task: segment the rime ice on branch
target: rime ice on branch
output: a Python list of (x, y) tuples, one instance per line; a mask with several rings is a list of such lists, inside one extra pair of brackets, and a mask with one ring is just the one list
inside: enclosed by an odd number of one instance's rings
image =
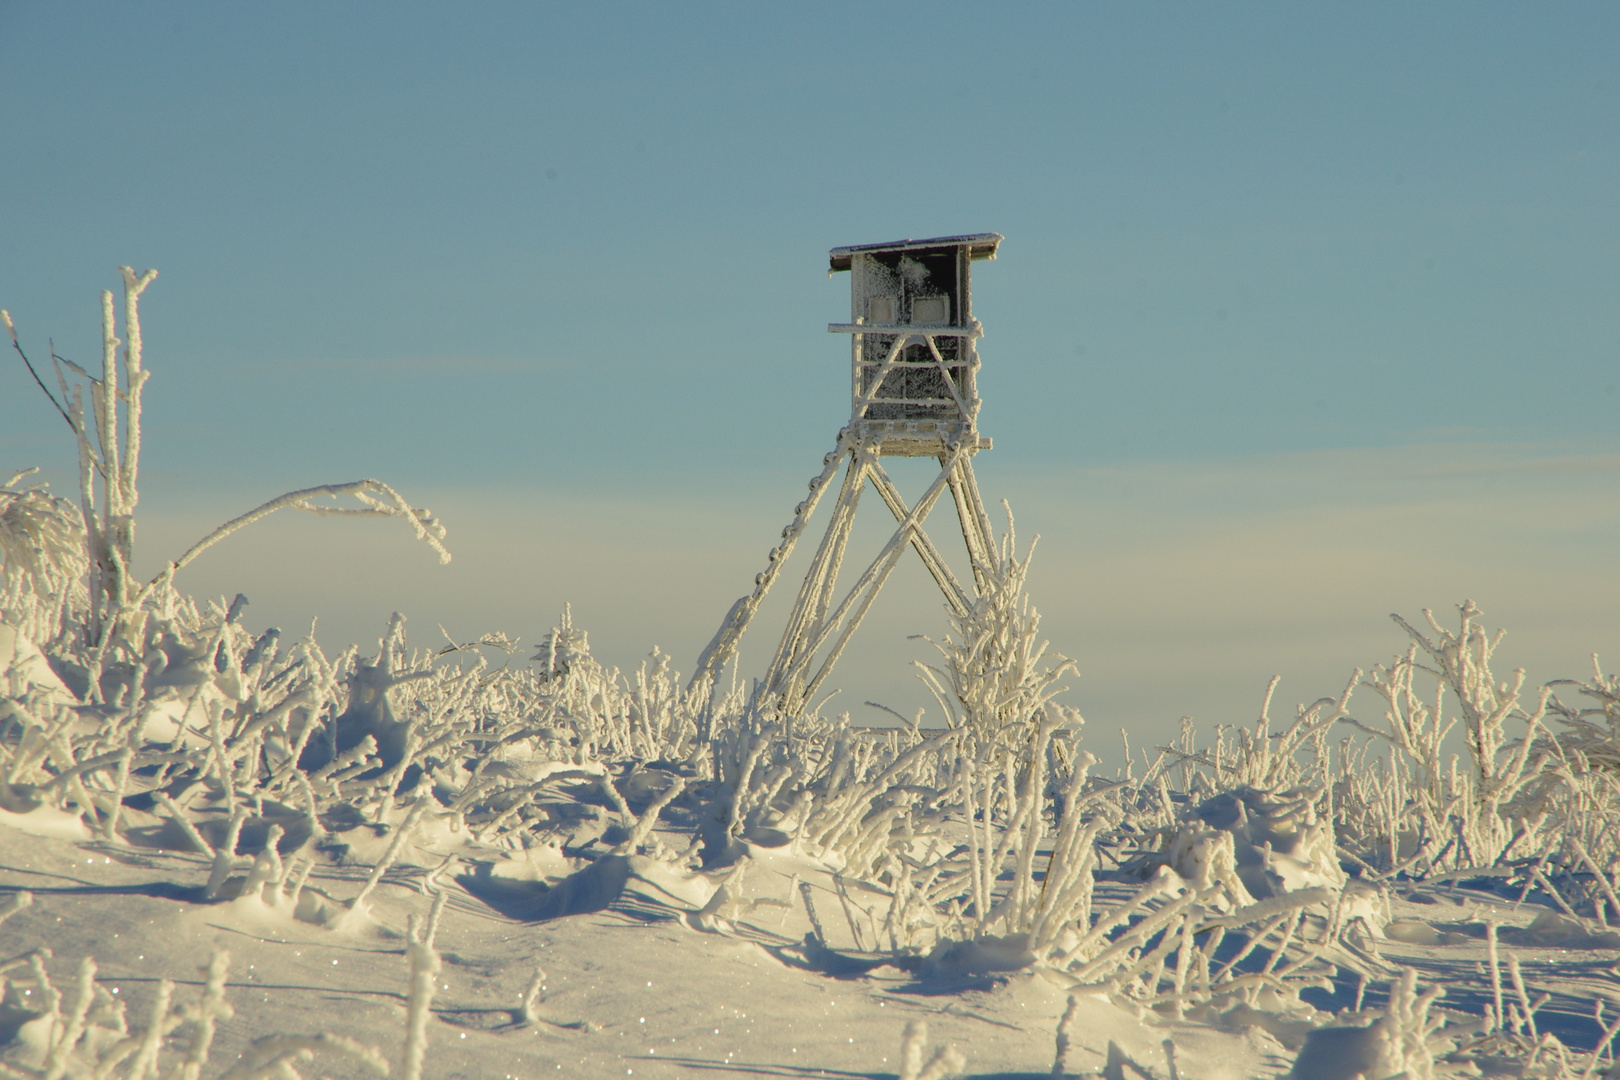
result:
[[(290, 508), (317, 515), (393, 517), (405, 522), (446, 564), (452, 558), (442, 542), (446, 530), (429, 511), (413, 507), (389, 485), (374, 479), (324, 485), (281, 495), (217, 528), (143, 585), (133, 577), (139, 461), (142, 448), (142, 391), (151, 374), (145, 367), (138, 300), (159, 272), (119, 267), (124, 285), (124, 331), (128, 341), (119, 340), (113, 292), (104, 290), (101, 299), (103, 354), (100, 378), (52, 351), (61, 401), (51, 393), (23, 349), (9, 312), (0, 311), (0, 320), (31, 375), (75, 434), (79, 456), (80, 520), (63, 529), (63, 501), (14, 486), (28, 471), (14, 475), (0, 492), (0, 613), (38, 634), (41, 627), (54, 631), (71, 622), (66, 608), (77, 602), (86, 605), (82, 643), (97, 651), (93, 666), (101, 666), (105, 651), (120, 635), (131, 648), (141, 637), (149, 603), (171, 614), (177, 599), (172, 588), (173, 575), (213, 544), (278, 509)], [(88, 595), (76, 598), (64, 582), (78, 578), (77, 560), (61, 549), (82, 544)], [(362, 505), (350, 508), (317, 500), (349, 495)], [(65, 368), (84, 381), (70, 385)], [(84, 400), (84, 386), (90, 390), (89, 419)], [(118, 347), (124, 345), (122, 366)]]

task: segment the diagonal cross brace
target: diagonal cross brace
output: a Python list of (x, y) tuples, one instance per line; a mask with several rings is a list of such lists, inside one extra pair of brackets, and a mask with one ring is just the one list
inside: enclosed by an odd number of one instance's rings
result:
[[(774, 674), (766, 689), (776, 694), (788, 711), (794, 711), (812, 695), (831, 671), (898, 561), (901, 554), (944, 490), (958, 463), (968, 452), (966, 447), (958, 447), (948, 456), (943, 468), (917, 503), (905, 516), (896, 531), (872, 563), (855, 583), (836, 610), (809, 635), (807, 640), (793, 648), (795, 659), (791, 665), (773, 665)], [(815, 655), (832, 638), (831, 650), (811, 678), (801, 683)]]
[[(957, 615), (966, 615), (972, 602), (920, 524), (913, 530), (911, 542), (944, 595), (947, 602)], [(880, 465), (874, 461), (872, 466), (871, 481), (898, 522), (904, 520), (909, 512), (898, 490)]]
[(941, 375), (944, 382), (956, 404), (961, 416), (971, 423), (976, 419), (976, 410), (970, 410), (968, 404), (962, 397), (956, 382), (933, 337), (925, 336), (924, 340)]
[(917, 335), (913, 334), (902, 334), (897, 336), (886, 357), (875, 373), (868, 391), (857, 398), (851, 418), (858, 421), (865, 418), (868, 411), (876, 399), (886, 377), (894, 367), (905, 346)]

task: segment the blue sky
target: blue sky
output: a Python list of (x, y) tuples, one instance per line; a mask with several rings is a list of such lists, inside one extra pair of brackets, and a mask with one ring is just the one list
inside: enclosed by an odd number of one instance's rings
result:
[[(210, 525), (291, 487), (376, 475), (444, 514), (458, 561), (443, 572), (403, 537), (311, 519), (276, 524), (196, 564), (192, 589), (249, 593), (257, 618), (291, 624), (320, 613), (329, 644), (374, 632), (392, 608), (467, 636), (498, 625), (533, 641), (566, 599), (612, 661), (629, 664), (657, 640), (685, 667), (754, 572), (847, 414), (847, 342), (823, 329), (847, 314), (847, 279), (824, 274), (832, 245), (991, 229), (1007, 236), (997, 262), (977, 265), (975, 307), (984, 324), (981, 426), (997, 443), (978, 463), (987, 498), (1012, 498), (1023, 533), (1042, 532), (1035, 585), (1051, 637), (1085, 672), (1069, 698), (1103, 727), (1246, 718), (1272, 672), (1307, 699), (1400, 646), (1384, 615), (1475, 598), (1521, 647), (1534, 679), (1577, 673), (1593, 649), (1620, 656), (1615, 572), (1620, 351), (1620, 81), (1612, 61), (1620, 10), (1608, 5), (1024, 5), (106, 5), (0, 4), (0, 295), (33, 354), (97, 355), (97, 297), (122, 262), (161, 270), (145, 301), (149, 367), (141, 556), (154, 564)], [(910, 700), (903, 636), (942, 628), (925, 581), (901, 580), (851, 661), (849, 699)], [(72, 462), (65, 435), (16, 362), (0, 369), (0, 467), (39, 464), (63, 488)]]

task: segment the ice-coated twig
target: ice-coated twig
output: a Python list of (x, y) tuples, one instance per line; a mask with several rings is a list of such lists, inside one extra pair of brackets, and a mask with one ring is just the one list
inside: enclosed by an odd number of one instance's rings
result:
[(348, 910), (352, 913), (360, 913), (363, 903), (398, 857), (411, 831), (427, 806), (427, 798), (420, 798), (411, 805), (404, 819), (396, 829), (389, 845), (382, 857), (372, 869), (360, 892), (348, 903)]
[(1257, 949), (1265, 939), (1291, 921), (1295, 916), (1290, 912), (1272, 917), (1257, 930), (1251, 933), (1247, 942), (1212, 977), (1213, 982), (1220, 983)]
[(0, 924), (19, 912), (31, 906), (33, 902), (33, 894), (28, 891), (16, 891), (0, 899)]
[(403, 1080), (420, 1080), (428, 1043), (427, 1029), (441, 965), (440, 957), (425, 936), (419, 939), (416, 935), (415, 916), (411, 916), (406, 951), (410, 966), (410, 984), (408, 998), (405, 1039), (402, 1051), (401, 1074)]
[(1487, 959), (1493, 999), (1493, 1012), (1494, 1028), (1499, 1031), (1503, 1029), (1505, 1022), (1503, 992), (1498, 946), (1498, 922), (1492, 917), (1486, 920)]
[(225, 842), (213, 852), (213, 862), (204, 894), (205, 899), (211, 900), (215, 898), (231, 873), (243, 863), (234, 853), (242, 828), (248, 818), (248, 812), (244, 807), (236, 806), (228, 824)]
[(928, 1031), (926, 1021), (919, 1019), (908, 1020), (903, 1031), (899, 1080), (942, 1080), (960, 1075), (966, 1066), (966, 1060), (955, 1048), (948, 1045), (936, 1047), (931, 1056), (924, 1060)]
[(263, 886), (270, 884), (277, 887), (275, 899), (279, 898), (279, 887), (285, 876), (285, 870), (277, 847), (285, 831), (280, 824), (273, 824), (268, 828), (266, 840), (258, 855), (250, 860), (248, 873), (237, 896), (263, 899)]
[(93, 958), (86, 956), (81, 961), (74, 1002), (65, 1027), (55, 1038), (45, 1064), (45, 1080), (58, 1080), (67, 1072), (70, 1056), (85, 1030), (86, 1019), (94, 999), (94, 980), (96, 968)]
[(1545, 994), (1535, 1003), (1531, 1002), (1523, 977), (1521, 967), (1517, 956), (1511, 953), (1508, 957), (1508, 967), (1511, 984), (1518, 1000), (1522, 1021), (1532, 1039), (1540, 1038), (1534, 1014), (1550, 999), (1550, 995)]
[[(118, 424), (118, 374), (115, 355), (120, 342), (116, 335), (113, 294), (105, 289), (102, 293), (103, 334), (103, 375), (100, 383), (91, 385), (101, 458), (105, 465), (105, 484), (102, 527), (109, 548), (104, 554), (110, 558), (118, 552), (114, 524), (123, 518), (122, 497), (123, 490), (117, 434)], [(113, 565), (114, 576), (109, 586), (113, 602), (121, 607), (126, 601), (125, 582), (119, 566)]]
[[(1616, 894), (1607, 874), (1598, 865), (1576, 836), (1567, 836), (1567, 841), (1577, 856), (1594, 876), (1605, 898), (1618, 914), (1620, 912), (1620, 898)], [(1600, 924), (1607, 926), (1607, 921), (1603, 913), (1603, 904), (1596, 904)]]
[(1055, 1052), (1051, 1075), (1055, 1078), (1061, 1078), (1069, 1074), (1068, 1057), (1072, 1041), (1072, 1026), (1078, 1014), (1079, 999), (1072, 994), (1067, 997), (1067, 1004), (1055, 1031)]
[(661, 812), (685, 790), (685, 779), (672, 774), (667, 788), (647, 808), (636, 822), (630, 834), (623, 843), (614, 849), (614, 854), (634, 854), (651, 833)]
[(117, 841), (117, 831), (123, 808), (123, 801), (127, 788), (134, 751), (133, 746), (126, 746), (119, 754), (112, 795), (109, 801), (107, 817), (102, 828), (102, 836), (109, 841)]
[(389, 1073), (388, 1062), (380, 1050), (348, 1037), (324, 1032), (313, 1036), (274, 1034), (254, 1039), (240, 1062), (219, 1079), (224, 1080), (282, 1080), (299, 1075), (291, 1070), (291, 1062), (311, 1060), (317, 1052), (331, 1053), (351, 1059), (374, 1075), (385, 1076)]
[(181, 830), (196, 851), (211, 858), (215, 856), (214, 848), (203, 837), (183, 811), (166, 792), (158, 791), (155, 795), (157, 802), (167, 811), (170, 818)]
[[(215, 771), (224, 789), (227, 806), (236, 806), (238, 802), (233, 769), (225, 745), (225, 735), (223, 729), (224, 702), (215, 699), (208, 704), (210, 737)], [(232, 827), (238, 831), (241, 825), (237, 824)]]
[(195, 1028), (192, 1034), (186, 1060), (178, 1074), (179, 1080), (199, 1080), (215, 1036), (217, 1020), (234, 1018), (234, 1011), (224, 998), (230, 953), (216, 948), (208, 965), (202, 969), (206, 979), (203, 997), (192, 1015)]
[[(846, 882), (841, 874), (835, 874), (834, 879), (835, 890), (840, 900), (840, 905), (850, 929), (853, 941), (857, 950), (866, 951), (868, 947), (864, 939), (864, 935), (854, 912), (859, 908), (849, 897)], [(873, 947), (877, 946), (874, 940)]]
[(423, 938), (423, 943), (430, 949), (434, 948), (436, 937), (448, 897), (448, 891), (439, 888), (434, 894), (429, 916)]
[(524, 1024), (534, 1025), (540, 1022), (538, 1006), (545, 988), (546, 974), (542, 967), (537, 966), (529, 984), (522, 996), (518, 1019)]
[(69, 416), (67, 411), (46, 386), (26, 354), (21, 348), (13, 321), (9, 311), (0, 310), (0, 324), (4, 325), (15, 350), (23, 360), (35, 382), (51, 402), (53, 406), (72, 430), (77, 431), (73, 421)]
[(799, 891), (807, 914), (812, 926), (816, 939), (824, 945), (828, 945), (829, 941), (814, 907), (812, 896), (812, 885), (808, 882), (800, 882)]
[(336, 756), (308, 777), (310, 782), (321, 782), (357, 765), (363, 764), (375, 755), (378, 749), (376, 739), (369, 732), (353, 747)]
[[(1104, 916), (1065, 953), (1058, 963), (1059, 968), (1066, 968), (1080, 958), (1093, 946), (1104, 940), (1112, 930), (1124, 924), (1137, 913), (1144, 911), (1153, 900), (1167, 895), (1168, 881), (1161, 877), (1145, 885), (1129, 900)], [(1120, 939), (1110, 942), (1110, 947), (1105, 953), (1090, 959), (1088, 966), (1125, 951), (1134, 946), (1138, 935), (1149, 936), (1197, 900), (1195, 894), (1188, 892), (1165, 907), (1151, 914)], [(1131, 940), (1119, 947), (1126, 936)]]
[(175, 985), (170, 979), (159, 979), (158, 990), (151, 1009), (148, 1025), (138, 1042), (128, 1073), (129, 1080), (144, 1080), (148, 1073), (157, 1071), (158, 1056), (163, 1043), (166, 1022), (169, 1018), (169, 1009)]
[[(1620, 1013), (1617, 1013), (1615, 1019), (1603, 1030), (1593, 1048), (1587, 1066), (1580, 1075), (1580, 1080), (1590, 1080), (1602, 1060), (1605, 1053), (1610, 1051), (1610, 1047), (1616, 1035), (1620, 1033)], [(1602, 1007), (1600, 998), (1599, 1009)]]

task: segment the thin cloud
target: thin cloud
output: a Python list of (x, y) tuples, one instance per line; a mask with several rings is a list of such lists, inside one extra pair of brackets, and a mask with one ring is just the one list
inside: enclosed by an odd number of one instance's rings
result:
[(514, 374), (561, 369), (569, 362), (553, 358), (444, 355), (378, 358), (334, 357), (294, 358), (276, 362), (281, 366), (302, 370), (342, 370), (388, 372)]

